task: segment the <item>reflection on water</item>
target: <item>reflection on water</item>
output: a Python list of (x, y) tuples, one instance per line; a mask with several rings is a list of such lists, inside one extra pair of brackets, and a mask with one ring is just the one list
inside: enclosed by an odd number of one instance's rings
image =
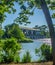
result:
[(26, 52), (27, 51), (29, 51), (32, 58), (32, 61), (37, 61), (39, 57), (37, 55), (36, 57), (35, 50), (35, 49), (40, 47), (43, 43), (40, 41), (36, 40), (35, 39), (33, 43), (21, 43), (22, 47), (20, 55), (21, 60), (23, 56)]

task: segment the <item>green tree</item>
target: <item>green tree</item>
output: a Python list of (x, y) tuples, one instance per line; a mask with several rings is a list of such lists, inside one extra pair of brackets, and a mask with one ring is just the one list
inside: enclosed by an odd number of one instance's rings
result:
[(37, 25), (34, 25), (36, 26), (32, 28), (36, 29), (39, 29), (39, 26)]
[(36, 25), (34, 25), (36, 26), (32, 28), (40, 30), (41, 34), (42, 36), (43, 34), (46, 38), (50, 38), (48, 27), (45, 25), (40, 26)]
[(17, 39), (19, 43), (20, 42), (34, 42), (30, 39), (26, 38), (26, 37), (23, 32), (20, 28), (18, 24), (14, 23), (13, 24), (5, 26), (5, 33), (3, 37), (5, 38), (9, 38), (13, 37)]
[(25, 36), (19, 27), (19, 25), (14, 23), (13, 24), (5, 26), (5, 36), (7, 36), (9, 38), (13, 37), (18, 39), (19, 41), (19, 39), (22, 40), (20, 39), (25, 38)]
[(47, 32), (46, 34), (47, 29), (46, 31), (47, 27), (46, 25), (43, 25), (39, 27), (41, 32), (41, 34), (46, 36)]
[(39, 29), (44, 36), (47, 28), (47, 26), (46, 25), (42, 25), (42, 26), (35, 25), (34, 29), (35, 27), (35, 29)]

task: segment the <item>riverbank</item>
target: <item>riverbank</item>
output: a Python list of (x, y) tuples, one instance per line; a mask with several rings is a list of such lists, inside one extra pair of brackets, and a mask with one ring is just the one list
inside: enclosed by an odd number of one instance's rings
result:
[(53, 62), (43, 62), (45, 63), (42, 62), (40, 63), (24, 63), (12, 64), (13, 63), (9, 64), (0, 64), (1, 65), (53, 65)]
[(21, 43), (29, 43), (33, 42), (33, 40), (28, 38), (24, 38), (18, 41)]
[(46, 38), (42, 39), (37, 39), (37, 40), (47, 44), (51, 45), (51, 38)]

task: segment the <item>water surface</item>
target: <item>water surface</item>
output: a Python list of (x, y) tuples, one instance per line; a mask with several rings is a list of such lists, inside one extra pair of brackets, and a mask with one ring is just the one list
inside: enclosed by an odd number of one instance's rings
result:
[(21, 60), (23, 56), (27, 51), (29, 51), (32, 59), (32, 61), (37, 61), (39, 57), (40, 56), (36, 56), (35, 51), (35, 49), (40, 47), (40, 46), (44, 43), (38, 40), (32, 40), (35, 42), (31, 43), (21, 43), (22, 48), (21, 51), (20, 56)]

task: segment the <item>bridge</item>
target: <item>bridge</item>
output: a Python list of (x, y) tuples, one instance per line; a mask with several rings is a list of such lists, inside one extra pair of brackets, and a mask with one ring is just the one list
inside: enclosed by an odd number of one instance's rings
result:
[(27, 38), (36, 39), (45, 38), (47, 36), (42, 35), (40, 30), (38, 29), (29, 28), (25, 27), (20, 27), (23, 32)]

